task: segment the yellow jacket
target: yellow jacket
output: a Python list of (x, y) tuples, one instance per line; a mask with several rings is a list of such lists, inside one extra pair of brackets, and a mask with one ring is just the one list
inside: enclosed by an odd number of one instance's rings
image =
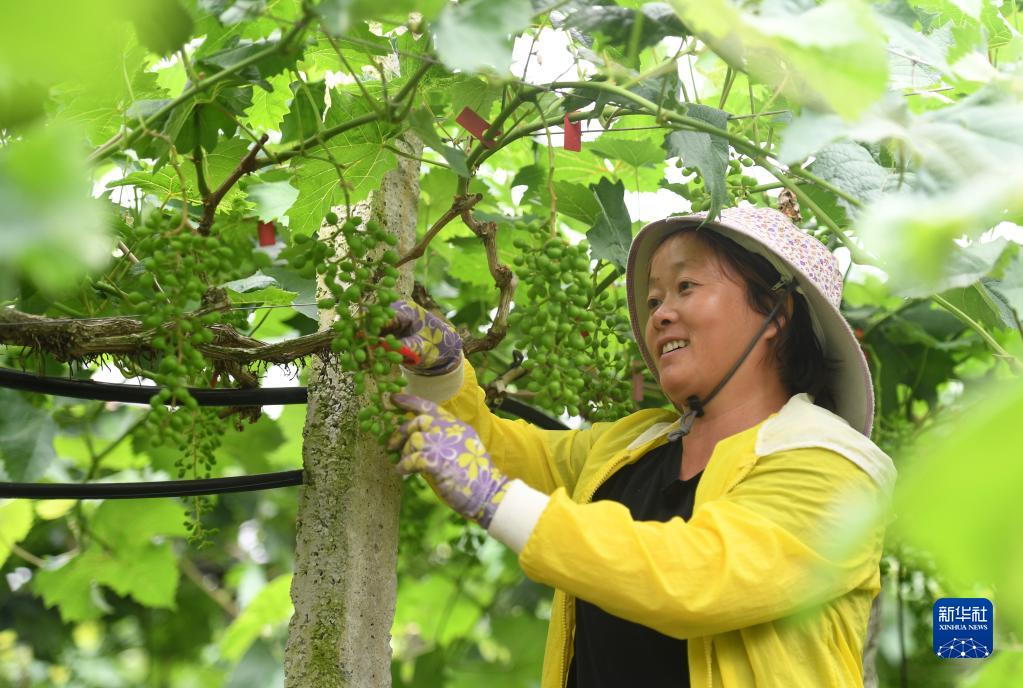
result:
[(586, 430), (547, 431), (520, 420), (501, 419), (490, 412), (470, 363), (446, 376), (428, 378), (409, 374), (409, 391), (437, 402), (476, 430), (495, 464), (516, 480), (494, 517), (489, 532), (519, 551), (519, 562), (527, 577), (555, 588), (542, 674), (541, 688), (564, 688), (573, 648), (575, 596), (620, 617), (687, 641), (691, 686), (809, 688), (862, 686), (862, 654), (872, 602), (880, 590), (879, 566), (888, 505), (896, 473), (888, 456), (838, 416), (814, 405), (807, 394), (795, 395), (780, 411), (759, 424), (718, 443), (698, 485), (691, 520), (676, 517), (666, 522), (636, 522), (624, 505), (609, 501), (590, 502), (595, 491), (617, 470), (666, 442), (667, 432), (678, 427), (678, 413), (662, 409), (641, 410), (613, 423), (596, 423)]

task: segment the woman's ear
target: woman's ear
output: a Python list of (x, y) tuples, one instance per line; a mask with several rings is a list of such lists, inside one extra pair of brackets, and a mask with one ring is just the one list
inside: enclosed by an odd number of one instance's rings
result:
[(786, 303), (769, 325), (765, 333), (765, 339), (770, 340), (776, 338), (785, 326), (794, 307), (794, 301), (792, 293), (786, 294)]

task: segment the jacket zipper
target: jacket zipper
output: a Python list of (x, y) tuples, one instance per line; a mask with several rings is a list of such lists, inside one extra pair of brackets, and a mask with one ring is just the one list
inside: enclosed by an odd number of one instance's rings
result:
[[(565, 688), (567, 680), (566, 674), (568, 659), (568, 655), (571, 643), (569, 623), (567, 618), (569, 606), (567, 593), (563, 605), (562, 621), (564, 642), (562, 651), (561, 664), (559, 672), (560, 678), (560, 687)], [(585, 496), (582, 504), (590, 503), (597, 489), (617, 470), (629, 462), (633, 455), (633, 450), (628, 450), (620, 461), (608, 463), (610, 467), (601, 474), (598, 480), (592, 483), (594, 486)]]
[[(567, 680), (566, 670), (568, 661), (568, 655), (571, 642), (569, 624), (567, 619), (569, 606), (568, 597), (566, 593), (562, 611), (562, 628), (565, 641), (563, 645), (559, 674), (561, 687), (565, 688)], [(633, 455), (633, 451), (639, 452), (635, 450), (629, 450), (619, 461), (609, 464), (610, 468), (604, 471), (581, 503), (585, 504), (590, 502), (594, 493), (614, 472), (627, 463)], [(703, 641), (708, 673), (708, 679), (707, 684), (708, 688), (712, 688), (713, 681), (712, 677), (711, 654), (710, 642), (705, 637)]]

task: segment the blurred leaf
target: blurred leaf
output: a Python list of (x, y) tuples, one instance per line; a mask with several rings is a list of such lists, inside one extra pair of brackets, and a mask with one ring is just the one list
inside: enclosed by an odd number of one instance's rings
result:
[(470, 177), (466, 164), (466, 157), (463, 151), (445, 144), (435, 130), (433, 119), (426, 108), (419, 108), (410, 114), (409, 123), (413, 131), (422, 139), (423, 143), (442, 155), (448, 163), (453, 171), (461, 177), (466, 178)]
[(1014, 685), (1023, 674), (1023, 653), (1016, 649), (1001, 648), (996, 645), (994, 654), (984, 662), (972, 676), (969, 684), (970, 688), (1001, 688)]
[(123, 55), (118, 69), (128, 76), (122, 81), (120, 90), (113, 96), (79, 84), (63, 84), (54, 88), (54, 99), (58, 107), (57, 119), (84, 130), (91, 144), (98, 146), (116, 134), (126, 119), (136, 123), (138, 118), (146, 118), (168, 102), (167, 93), (159, 84), (157, 74), (145, 70), (145, 51), (137, 46)]
[(891, 194), (876, 200), (860, 214), (855, 225), (857, 235), (862, 237), (867, 249), (880, 256), (893, 280), (892, 289), (912, 289), (918, 294), (940, 292), (951, 261), (957, 261), (959, 253), (955, 240), (963, 236), (977, 237), (1004, 219), (1004, 209), (1011, 211), (1023, 210), (1023, 197), (1017, 192), (1023, 183), (1023, 172), (1018, 171), (965, 180), (959, 188), (937, 196), (920, 193)]
[(37, 571), (33, 577), (32, 584), (36, 593), (41, 596), (47, 607), (58, 607), (62, 619), (67, 623), (99, 618), (104, 611), (94, 600), (93, 592), (95, 571), (104, 563), (105, 556), (97, 547), (91, 547), (58, 568), (48, 568)]
[(51, 520), (62, 517), (78, 503), (78, 501), (69, 499), (65, 500), (55, 499), (43, 500), (35, 502), (35, 512), (40, 519), (47, 520)]
[(481, 609), (460, 592), (460, 586), (454, 581), (438, 574), (423, 578), (401, 580), (398, 595), (402, 603), (395, 612), (394, 628), (403, 630), (408, 623), (420, 627), (420, 634), (426, 643), (445, 646), (468, 632), (480, 618)]
[(1006, 259), (1016, 254), (1018, 246), (1003, 239), (999, 239), (983, 243), (976, 242), (967, 247), (953, 246), (945, 258), (943, 266), (934, 266), (941, 271), (934, 270), (927, 281), (922, 284), (893, 278), (891, 285), (893, 293), (908, 297), (924, 297), (934, 293), (951, 289), (968, 287), (989, 274), (1004, 255)]
[(433, 25), (438, 55), (448, 68), (471, 72), (477, 72), (490, 69), (502, 74), (508, 72), (512, 58), (512, 42), (510, 37), (524, 29), (531, 19), (532, 9), (528, 0), (468, 0), (455, 4), (448, 4)]
[(758, 16), (744, 12), (728, 0), (671, 0), (671, 4), (685, 25), (731, 65), (773, 86), (782, 86), (789, 98), (818, 110), (831, 110), (849, 120), (860, 114), (884, 93), (887, 81), (885, 46), (868, 6), (851, 0), (830, 0), (809, 10), (786, 15)]
[(99, 268), (109, 262), (112, 246), (100, 204), (90, 197), (89, 173), (84, 161), (80, 135), (68, 127), (53, 125), (44, 130), (37, 130), (0, 150), (0, 208), (5, 209), (0, 219), (0, 273), (23, 276), (45, 292), (55, 293), (75, 284), (86, 271)]
[(845, 131), (845, 125), (839, 116), (829, 113), (822, 113), (806, 108), (793, 120), (784, 129), (777, 159), (786, 164), (791, 164), (800, 162), (832, 141), (842, 136)]
[[(827, 146), (816, 153), (815, 160), (808, 168), (812, 173), (846, 192), (865, 204), (877, 198), (883, 191), (895, 189), (898, 184), (898, 177), (879, 165), (864, 146), (853, 142), (839, 142)], [(843, 209), (846, 215), (852, 216), (856, 210), (844, 198), (836, 197), (836, 201)]]
[(990, 584), (998, 591), (993, 601), (999, 611), (1002, 634), (1023, 629), (1023, 581), (1018, 574), (1019, 562), (1023, 556), (1023, 543), (1017, 538), (1005, 538), (1005, 523), (1016, 523), (1023, 519), (1018, 485), (1023, 484), (1023, 462), (1019, 462), (1019, 448), (1023, 442), (1023, 424), (1019, 423), (1019, 409), (1023, 407), (1023, 386), (1018, 381), (1013, 384), (1001, 383), (975, 399), (967, 412), (957, 414), (955, 422), (937, 424), (906, 456), (916, 457), (907, 465), (900, 466), (901, 474), (897, 491), (895, 531), (931, 554), (943, 572), (958, 585)]
[[(251, 473), (270, 470), (271, 466), (268, 462), (268, 456), (281, 447), (286, 441), (279, 422), (272, 419), (264, 413), (257, 422), (244, 425), (244, 430), (227, 434), (216, 452), (217, 459), (226, 458), (228, 461), (221, 465), (239, 466)], [(299, 444), (297, 460), (301, 460), (301, 444)]]
[(246, 190), (248, 199), (256, 205), (255, 211), (260, 220), (267, 221), (273, 221), (285, 215), (287, 211), (294, 203), (298, 196), (299, 191), (286, 181), (261, 183), (248, 186)]
[(444, 647), (439, 647), (415, 657), (414, 662), (414, 671), (410, 682), (404, 681), (401, 676), (400, 665), (392, 661), (392, 688), (446, 688), (445, 677), (445, 668), (447, 659)]
[(950, 23), (926, 36), (900, 21), (882, 17), (879, 20), (889, 38), (889, 86), (893, 89), (923, 89), (933, 85), (944, 77), (950, 75), (950, 70), (946, 60), (947, 49), (953, 40)]
[(479, 677), (485, 675), (488, 688), (519, 688), (523, 686), (534, 685), (541, 669), (547, 622), (530, 614), (523, 613), (518, 615), (497, 617), (492, 620), (493, 639), (506, 649), (500, 661), (488, 662), (481, 659), (471, 660), (449, 670), (450, 681), (445, 684), (448, 688), (469, 688), (479, 685)]
[(0, 68), (0, 129), (14, 130), (29, 124), (44, 114), (44, 107), (49, 94), (49, 89), (31, 79), (7, 74)]
[[(105, 556), (92, 571), (97, 581), (106, 585), (120, 595), (130, 597), (143, 606), (165, 608), (175, 608), (175, 598), (179, 577), (176, 557), (169, 542), (158, 545), (152, 544), (120, 551), (116, 557)], [(183, 530), (182, 520), (178, 520), (178, 527)]]
[(851, 131), (856, 140), (904, 145), (907, 156), (911, 156), (917, 173), (914, 186), (933, 193), (943, 193), (989, 177), (994, 180), (1006, 173), (1014, 173), (1023, 163), (1023, 102), (999, 89), (989, 86), (952, 105), (914, 116), (907, 114), (904, 101), (890, 100), (864, 117)]
[(95, 586), (100, 584), (108, 586), (119, 595), (131, 597), (141, 604), (150, 607), (173, 608), (178, 579), (176, 559), (169, 542), (158, 545), (117, 541), (108, 544), (126, 546), (115, 551), (104, 550), (100, 545), (93, 545), (59, 568), (38, 571), (33, 580), (35, 591), (41, 595), (48, 606), (57, 606), (65, 622), (80, 621), (97, 618), (103, 613), (102, 598)]
[(613, 184), (603, 177), (597, 184), (591, 184), (590, 187), (599, 207), (599, 214), (593, 226), (586, 235), (591, 247), (591, 257), (595, 259), (605, 259), (624, 269), (632, 239), (632, 222), (624, 202), (624, 185), (620, 181)]
[(237, 618), (229, 625), (220, 642), (221, 656), (231, 661), (237, 661), (260, 634), (266, 626), (279, 624), (288, 620), (294, 611), (290, 596), (291, 574), (279, 576), (267, 584), (252, 600)]
[(269, 464), (274, 470), (278, 470), (302, 468), (303, 433), (306, 417), (306, 405), (286, 405), (278, 418), (274, 422), (282, 442), (278, 445), (274, 445), (266, 448), (267, 453), (266, 458)]
[(0, 501), (0, 568), (10, 555), (12, 545), (16, 545), (24, 539), (31, 529), (33, 522), (32, 504), (29, 500), (18, 499)]
[(622, 48), (629, 46), (634, 31), (636, 31), (636, 48), (640, 50), (657, 43), (666, 36), (681, 37), (689, 36), (687, 31), (668, 4), (657, 2), (646, 3), (635, 10), (611, 4), (602, 4), (575, 2), (568, 5), (564, 10), (567, 14), (565, 25), (589, 34), (600, 33), (607, 37), (611, 43)]
[(155, 536), (185, 537), (189, 534), (184, 525), (185, 511), (179, 501), (162, 499), (106, 500), (97, 509), (91, 520), (92, 532), (106, 542), (118, 547), (122, 545), (133, 547), (145, 546)]
[(940, 295), (986, 329), (1005, 328), (1015, 328), (1015, 323), (1011, 310), (999, 295), (988, 287), (990, 280), (982, 280), (968, 287), (948, 290)]
[(265, 9), (267, 0), (198, 0), (199, 7), (215, 16), (224, 25), (231, 26), (243, 21), (257, 18)]
[(988, 288), (999, 295), (1015, 312), (1016, 317), (1023, 320), (1023, 251), (1020, 251), (1007, 265), (1000, 279), (993, 280), (988, 284)]
[(284, 668), (279, 657), (275, 652), (274, 642), (255, 640), (238, 662), (225, 683), (223, 688), (251, 688), (255, 686), (262, 688), (284, 688)]
[(49, 409), (36, 407), (28, 403), (21, 392), (0, 388), (0, 433), (0, 473), (6, 475), (6, 480), (17, 482), (32, 482), (42, 475), (55, 457), (53, 442), (57, 427), (51, 417)]
[[(133, 32), (127, 21), (126, 4), (121, 0), (93, 0), (89, 2), (4, 3), (4, 20), (0, 24), (0, 70), (30, 78), (44, 87), (63, 82), (69, 82), (98, 94), (112, 94), (121, 88), (121, 79), (112, 79), (111, 74), (120, 74), (121, 58)], [(26, 91), (26, 103), (35, 95)]]
[(177, 0), (133, 0), (128, 6), (131, 12), (131, 19), (137, 32), (140, 42), (157, 55), (165, 56), (181, 48), (190, 38), (193, 28), (193, 23), (190, 16)]
[[(684, 165), (697, 168), (707, 190), (710, 194), (712, 202), (707, 219), (713, 219), (721, 208), (729, 204), (729, 197), (725, 180), (728, 169), (729, 147), (727, 140), (720, 136), (702, 132), (678, 130), (670, 133), (666, 138), (664, 144), (668, 157), (680, 157)], [(689, 104), (686, 110), (686, 115), (708, 123), (722, 130), (727, 130), (728, 114), (718, 109), (697, 104)]]
[(421, 3), (416, 0), (392, 0), (384, 6), (374, 0), (325, 0), (316, 7), (316, 11), (323, 17), (324, 25), (328, 32), (337, 36), (343, 36), (349, 32), (354, 25), (365, 20), (385, 16), (399, 18), (413, 11), (421, 11), (419, 5), (436, 5), (436, 2)]

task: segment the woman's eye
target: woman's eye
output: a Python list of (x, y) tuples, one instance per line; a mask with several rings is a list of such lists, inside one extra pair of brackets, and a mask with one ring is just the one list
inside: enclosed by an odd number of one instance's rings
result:
[(652, 310), (656, 308), (659, 303), (660, 302), (656, 299), (650, 298), (652, 299), (648, 299), (647, 305), (650, 310)]
[(684, 287), (691, 287), (692, 283), (684, 280), (679, 283), (679, 287), (681, 291)]

